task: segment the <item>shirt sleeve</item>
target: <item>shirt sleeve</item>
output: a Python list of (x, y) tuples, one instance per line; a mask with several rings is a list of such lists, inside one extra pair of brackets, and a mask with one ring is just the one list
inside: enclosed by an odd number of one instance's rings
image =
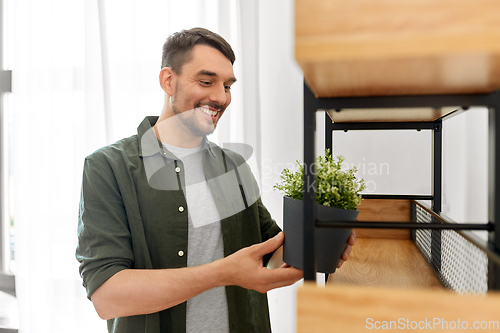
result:
[(107, 280), (116, 273), (124, 269), (132, 268), (134, 260), (131, 242), (131, 237), (123, 200), (116, 180), (109, 164), (87, 157), (84, 165), (78, 223), (78, 243), (76, 251), (76, 257), (80, 264), (79, 269), (88, 298)]

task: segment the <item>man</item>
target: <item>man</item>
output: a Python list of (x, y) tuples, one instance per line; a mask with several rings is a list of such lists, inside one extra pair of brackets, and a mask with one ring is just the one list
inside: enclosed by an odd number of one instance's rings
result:
[[(159, 118), (147, 117), (138, 128), (138, 134), (101, 149), (86, 158), (83, 179), (79, 219), (77, 258), (80, 263), (80, 272), (89, 297), (101, 318), (108, 319), (109, 332), (270, 332), (266, 292), (272, 289), (293, 284), (302, 277), (302, 271), (282, 263), (279, 250), (284, 236), (260, 200), (258, 187), (242, 156), (208, 142), (205, 135), (212, 133), (231, 100), (231, 86), (236, 80), (233, 72), (234, 54), (230, 46), (222, 37), (205, 29), (195, 28), (169, 36), (164, 46), (160, 84), (165, 93), (164, 105)], [(354, 241), (353, 236), (344, 253), (346, 260)], [(265, 268), (270, 259), (278, 268)]]

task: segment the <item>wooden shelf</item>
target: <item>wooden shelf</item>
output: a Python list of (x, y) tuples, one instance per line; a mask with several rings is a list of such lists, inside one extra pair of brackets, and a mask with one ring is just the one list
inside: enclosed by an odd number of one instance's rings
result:
[[(355, 229), (357, 236), (357, 240), (349, 259), (334, 274), (330, 275), (329, 284), (342, 284), (406, 288), (434, 288), (443, 289), (442, 284), (415, 244), (410, 238), (410, 232), (406, 229)], [(410, 200), (364, 199), (358, 208), (360, 213), (357, 221), (381, 221), (410, 222)]]
[[(500, 306), (500, 294), (496, 292), (490, 292), (485, 296), (461, 295), (445, 290), (395, 289), (369, 287), (365, 286), (329, 286), (322, 288), (307, 282), (297, 290), (297, 321), (296, 332), (300, 333), (313, 332), (317, 333), (330, 332), (368, 332), (369, 324), (379, 320), (379, 330), (385, 321), (389, 324), (394, 321), (392, 328), (397, 330), (400, 318), (407, 324), (406, 320), (418, 322), (423, 321), (421, 328), (425, 331), (425, 321), (432, 321), (439, 319), (443, 324), (436, 325), (429, 331), (436, 332), (450, 332), (458, 330), (451, 328), (452, 322), (467, 322), (469, 332), (476, 321), (484, 325), (480, 332), (498, 332), (498, 310)], [(418, 328), (414, 326), (406, 329), (411, 330)], [(491, 322), (490, 328), (484, 329)], [(370, 317), (374, 320), (366, 322)], [(448, 330), (444, 322), (448, 322)], [(399, 325), (399, 331), (404, 329)]]
[(332, 110), (326, 111), (334, 123), (346, 123), (369, 122), (431, 122), (436, 120), (449, 114), (458, 108), (458, 106), (453, 108), (444, 108), (440, 109), (426, 108), (410, 108), (404, 109), (400, 108), (382, 109), (361, 109), (345, 110), (338, 112)]
[[(357, 221), (403, 222), (410, 222), (411, 205), (409, 200), (398, 200), (376, 199), (364, 199), (358, 207), (359, 213)], [(406, 229), (364, 229), (356, 228), (355, 231), (358, 238), (393, 239), (397, 239), (406, 240), (410, 239), (410, 230)]]
[(361, 0), (344, 1), (340, 0), (295, 0), (295, 58), (303, 71), (305, 79), (317, 97), (444, 94), (486, 93), (500, 89), (500, 7), (497, 0), (447, 0), (397, 1), (383, 0), (379, 1)]
[[(499, 141), (494, 119), (498, 117), (497, 95), (485, 95), (500, 90), (500, 10), (499, 0), (402, 0), (398, 1), (390, 0), (295, 0), (295, 58), (304, 73), (304, 80), (317, 99), (313, 98), (308, 88), (304, 88), (304, 164), (313, 164), (314, 140), (308, 140), (313, 133), (315, 122), (313, 111), (326, 110), (334, 123), (378, 122), (432, 122), (442, 118), (458, 107), (485, 106), (496, 112), (490, 125), (490, 145)], [(367, 330), (366, 319), (394, 321), (404, 318), (415, 321), (437, 318), (448, 321), (467, 320), (470, 326), (476, 320), (489, 322), (496, 320), (500, 301), (500, 294), (492, 292), (485, 297), (464, 297), (444, 289), (436, 275), (409, 236), (409, 232), (401, 233), (395, 230), (358, 230), (358, 238), (348, 261), (331, 277), (325, 289), (307, 283), (297, 291), (297, 332), (363, 332)], [(382, 209), (366, 200), (359, 219), (368, 221), (387, 220), (395, 214), (404, 214), (408, 219), (393, 218), (401, 223), (409, 220), (409, 215), (403, 206), (387, 203), (390, 207)], [(441, 171), (442, 125), (438, 120), (432, 129), (434, 137), (435, 169)], [(441, 209), (441, 173), (436, 171), (433, 196), (435, 205)], [(497, 266), (487, 278), (498, 288)], [(497, 180), (498, 164), (496, 170), (490, 169), (490, 177)], [(498, 152), (492, 150), (489, 157), (493, 161), (497, 160)], [(498, 207), (498, 197), (489, 196), (494, 207)], [(307, 279), (313, 280), (310, 265), (307, 271)], [(433, 107), (424, 109), (400, 109), (420, 106)], [(372, 128), (389, 128), (384, 124), (377, 124)], [(365, 110), (362, 108), (388, 108), (392, 109)], [(457, 105), (450, 110), (441, 107)], [(405, 128), (403, 123), (393, 128)], [(347, 97), (324, 100), (328, 97)], [(490, 189), (490, 195), (494, 190), (494, 184)], [(498, 327), (488, 331), (498, 331)], [(498, 248), (498, 236), (495, 241)]]
[(409, 239), (376, 239), (358, 238), (349, 258), (340, 269), (330, 276), (329, 280), (329, 284), (343, 284), (363, 286), (395, 287), (400, 288), (409, 288), (414, 289), (419, 288), (444, 289), (441, 282), (420, 252), (413, 241)]

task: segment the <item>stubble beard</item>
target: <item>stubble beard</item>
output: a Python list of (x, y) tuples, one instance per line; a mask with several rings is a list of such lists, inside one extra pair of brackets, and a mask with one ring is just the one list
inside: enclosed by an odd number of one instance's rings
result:
[[(172, 110), (176, 116), (187, 129), (191, 132), (193, 136), (203, 137), (212, 133), (213, 133), (216, 127), (217, 123), (210, 124), (210, 122), (203, 119), (198, 119), (199, 115), (197, 113), (201, 111), (195, 109), (200, 105), (193, 107), (195, 108), (185, 111), (180, 111), (176, 104), (174, 99), (174, 103), (172, 103)], [(207, 122), (205, 126), (201, 122), (203, 121)]]
[[(219, 110), (218, 112), (222, 112), (225, 110), (225, 106), (213, 102), (203, 103), (200, 101), (195, 103), (192, 109), (184, 111), (181, 111), (177, 104), (178, 99), (174, 96), (172, 103), (172, 110), (176, 117), (182, 122), (185, 127), (189, 129), (194, 136), (203, 137), (210, 134), (214, 132), (221, 114), (215, 123), (211, 121), (206, 119), (199, 119), (200, 115), (196, 114), (201, 111), (196, 109), (204, 105), (207, 105), (212, 108)], [(206, 122), (207, 125), (202, 124), (202, 122)], [(179, 91), (179, 87), (177, 86), (177, 91)]]
[[(204, 102), (199, 101), (195, 103), (192, 109), (183, 111), (178, 107), (178, 100), (179, 93), (183, 94), (180, 88), (180, 84), (181, 83), (177, 82), (176, 87), (177, 96), (174, 96), (172, 103), (172, 110), (175, 115), (187, 129), (189, 129), (193, 136), (203, 137), (207, 135), (212, 134), (215, 130), (219, 119), (222, 114), (220, 114), (216, 122), (214, 122), (204, 118), (202, 115), (197, 115), (203, 111), (197, 110), (200, 106), (207, 105), (212, 108), (219, 110), (218, 112), (222, 113), (227, 106), (221, 105), (217, 103), (213, 102)], [(201, 122), (206, 122), (206, 126)]]

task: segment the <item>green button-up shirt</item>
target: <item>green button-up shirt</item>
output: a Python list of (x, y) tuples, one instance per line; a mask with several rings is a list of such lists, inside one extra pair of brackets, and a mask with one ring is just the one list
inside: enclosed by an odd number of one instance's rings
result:
[[(138, 134), (122, 140), (98, 150), (85, 159), (78, 225), (78, 245), (75, 256), (80, 263), (80, 273), (89, 298), (106, 280), (123, 269), (157, 269), (187, 267), (188, 231), (188, 209), (183, 189), (184, 181), (182, 162), (164, 147), (154, 134), (152, 127), (159, 117), (147, 117), (138, 128)], [(220, 214), (225, 257), (244, 247), (264, 241), (276, 235), (280, 230), (261, 201), (258, 188), (249, 168), (242, 156), (205, 140), (207, 146), (203, 158), (204, 174)], [(270, 332), (267, 298), (265, 294), (235, 286), (227, 286), (226, 291), (228, 305), (230, 332)], [(112, 319), (108, 321), (108, 332), (152, 333), (185, 332), (186, 302), (158, 313)], [(270, 259), (270, 254), (264, 258), (264, 265)]]

